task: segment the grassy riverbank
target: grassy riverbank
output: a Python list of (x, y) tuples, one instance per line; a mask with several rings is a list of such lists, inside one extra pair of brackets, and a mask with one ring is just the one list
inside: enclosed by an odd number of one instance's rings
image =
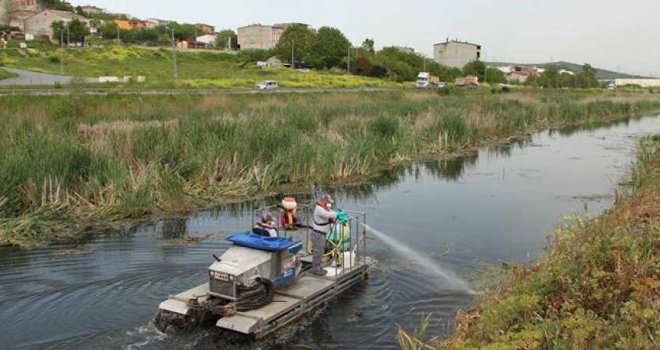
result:
[[(475, 309), (458, 314), (455, 335), (443, 344), (428, 345), (428, 348), (453, 349), (660, 349), (660, 305), (657, 300), (660, 293), (660, 135), (642, 140), (637, 163), (629, 180), (623, 186), (623, 195), (618, 194), (616, 207), (596, 219), (585, 221), (580, 219), (557, 230), (554, 243), (547, 258), (534, 266), (513, 268), (513, 276), (502, 289), (485, 297)], [(403, 349), (426, 349), (426, 345), (401, 330), (399, 336)]]
[(199, 96), (195, 95), (159, 96), (135, 96), (3, 97), (0, 112), (0, 194), (0, 241), (26, 246), (37, 243), (68, 239), (83, 228), (101, 221), (140, 217), (153, 213), (190, 210), (223, 199), (240, 197), (285, 186), (301, 186), (313, 181), (323, 183), (373, 175), (390, 164), (429, 154), (449, 155), (475, 148), (483, 143), (504, 142), (544, 128), (594, 124), (622, 119), (660, 108), (660, 96), (651, 95), (544, 92), (502, 95), (441, 96), (433, 92), (393, 92), (346, 94)]

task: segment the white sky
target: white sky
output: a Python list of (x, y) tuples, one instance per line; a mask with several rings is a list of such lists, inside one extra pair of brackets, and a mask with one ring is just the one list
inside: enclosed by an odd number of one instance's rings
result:
[(660, 76), (660, 0), (408, 0), (239, 0), (235, 1), (215, 0), (160, 1), (155, 0), (72, 0), (73, 5), (93, 4), (113, 12), (127, 13), (139, 18), (153, 17), (193, 23), (202, 22), (215, 25), (217, 30), (226, 28), (235, 29), (240, 26), (254, 23), (299, 22), (309, 23), (315, 27), (330, 26), (339, 28), (357, 46), (367, 37), (374, 39), (377, 47), (396, 45), (412, 47), (431, 57), (433, 43), (443, 41), (447, 37), (479, 43), (483, 46), (484, 59), (488, 61), (513, 61), (523, 63), (538, 63), (563, 60), (581, 64), (586, 62), (600, 68), (645, 75)]

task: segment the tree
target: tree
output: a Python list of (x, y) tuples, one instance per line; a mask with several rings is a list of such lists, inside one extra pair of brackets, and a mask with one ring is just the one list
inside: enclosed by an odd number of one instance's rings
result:
[(545, 71), (539, 76), (538, 81), (538, 85), (547, 88), (555, 88), (559, 87), (559, 68), (553, 65), (545, 68)]
[(291, 61), (292, 53), (293, 50), (296, 62), (306, 62), (312, 55), (312, 50), (314, 42), (314, 34), (308, 29), (307, 25), (301, 24), (293, 24), (282, 34), (278, 43), (274, 50), (277, 57), (285, 61)]
[(147, 28), (143, 28), (138, 30), (133, 30), (134, 41), (135, 43), (156, 42), (159, 40), (159, 34), (155, 29)]
[(486, 68), (485, 64), (481, 61), (480, 60), (476, 60), (468, 63), (464, 66), (462, 71), (464, 75), (473, 75), (478, 77), (479, 81), (485, 81), (485, 76)]
[(379, 65), (372, 63), (370, 59), (372, 57), (367, 57), (364, 52), (360, 52), (356, 60), (351, 63), (351, 73), (357, 75), (375, 77), (382, 78), (387, 75), (387, 69)]
[(486, 75), (486, 79), (485, 81), (489, 83), (502, 83), (506, 82), (506, 77), (504, 73), (500, 70), (496, 68), (487, 68)]
[(99, 27), (98, 32), (102, 38), (107, 39), (117, 39), (117, 24), (113, 21), (106, 21)]
[(252, 49), (242, 50), (238, 51), (238, 56), (241, 62), (252, 64), (259, 61), (265, 61), (269, 58), (273, 56), (272, 50)]
[[(80, 42), (84, 42), (86, 36), (89, 35), (89, 29), (86, 23), (76, 19), (74, 19), (66, 24), (62, 21), (57, 21), (52, 23), (53, 35), (57, 40), (61, 39), (68, 44), (72, 43)], [(60, 41), (60, 46), (62, 43)]]
[(366, 50), (368, 52), (373, 54), (375, 51), (374, 47), (375, 43), (373, 39), (370, 39), (368, 38), (364, 40), (362, 44), (362, 48)]
[(582, 82), (582, 87), (587, 88), (595, 87), (599, 86), (599, 84), (597, 78), (597, 71), (589, 64), (584, 64), (582, 68), (581, 78)]
[(316, 68), (327, 68), (338, 67), (343, 60), (347, 57), (348, 51), (351, 46), (349, 41), (339, 29), (328, 27), (322, 27), (314, 37), (313, 42), (313, 62), (311, 62)]
[(169, 38), (171, 35), (171, 30), (174, 30), (174, 36), (176, 40), (181, 41), (192, 41), (196, 39), (196, 29), (195, 25), (191, 24), (180, 24), (176, 22), (171, 22), (166, 25), (162, 25), (155, 28), (159, 35), (167, 35)]
[(579, 76), (574, 74), (564, 73), (562, 73), (557, 76), (558, 81), (557, 86), (560, 87), (570, 87), (575, 88), (580, 87)]
[(387, 47), (376, 53), (372, 58), (372, 64), (382, 67), (387, 71), (386, 76), (390, 79), (401, 82), (414, 80), (417, 75), (422, 68), (423, 62), (423, 58), (413, 53), (409, 53), (403, 52), (393, 47)]
[(69, 3), (65, 1), (59, 0), (39, 0), (40, 5), (44, 8), (55, 10), (65, 11), (70, 12), (74, 12), (74, 7)]
[(238, 48), (237, 39), (237, 35), (232, 29), (226, 29), (219, 32), (216, 37), (215, 46), (218, 48), (228, 50), (228, 49), (235, 50)]

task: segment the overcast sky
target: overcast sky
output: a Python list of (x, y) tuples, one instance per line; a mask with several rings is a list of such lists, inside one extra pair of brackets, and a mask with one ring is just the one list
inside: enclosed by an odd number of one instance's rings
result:
[(278, 0), (246, 0), (228, 1), (206, 0), (169, 1), (155, 0), (72, 0), (73, 5), (93, 4), (113, 12), (127, 13), (139, 18), (153, 17), (184, 22), (202, 22), (215, 25), (217, 29), (232, 28), (254, 23), (299, 22), (309, 23), (315, 27), (330, 26), (339, 28), (357, 46), (366, 38), (374, 38), (377, 47), (396, 45), (412, 47), (431, 57), (433, 43), (455, 38), (481, 44), (485, 61), (509, 61), (533, 63), (563, 60), (578, 63), (590, 63), (595, 66), (612, 70), (660, 77), (660, 0), (406, 0)]

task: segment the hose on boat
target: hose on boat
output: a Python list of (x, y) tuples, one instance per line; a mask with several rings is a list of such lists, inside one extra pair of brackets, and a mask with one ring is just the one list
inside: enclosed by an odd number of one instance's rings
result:
[(257, 284), (256, 287), (239, 289), (239, 299), (231, 303), (223, 303), (218, 299), (219, 302), (207, 302), (204, 306), (205, 308), (215, 314), (222, 316), (229, 316), (233, 315), (237, 312), (248, 311), (260, 308), (265, 306), (272, 302), (274, 295), (274, 288), (272, 282), (266, 279), (260, 278), (256, 280)]
[(271, 302), (274, 296), (274, 290), (273, 283), (267, 279), (259, 278), (257, 287), (246, 291), (241, 291), (239, 299), (234, 304), (237, 311), (247, 311), (257, 309), (267, 305)]

